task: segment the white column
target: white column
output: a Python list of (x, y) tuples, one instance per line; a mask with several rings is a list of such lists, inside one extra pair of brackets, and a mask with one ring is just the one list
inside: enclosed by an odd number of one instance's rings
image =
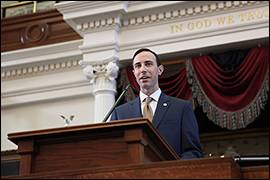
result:
[(117, 64), (118, 62), (118, 58), (111, 58), (106, 60), (93, 63), (93, 62), (88, 63), (84, 61), (79, 62), (81, 63), (79, 64), (86, 67), (83, 70), (85, 77), (89, 79), (91, 84), (93, 84), (93, 94), (95, 98), (95, 107), (94, 122), (97, 123), (102, 122), (102, 121), (105, 117), (113, 105), (115, 101), (115, 96), (117, 92), (116, 81), (116, 80), (118, 73), (119, 68)]
[(95, 97), (95, 107), (94, 122), (102, 122), (102, 121), (113, 105), (115, 101), (115, 99), (116, 89), (115, 91), (116, 84), (115, 80), (109, 83), (105, 81), (108, 81), (108, 78), (104, 77), (99, 77), (94, 85), (94, 89), (93, 94)]

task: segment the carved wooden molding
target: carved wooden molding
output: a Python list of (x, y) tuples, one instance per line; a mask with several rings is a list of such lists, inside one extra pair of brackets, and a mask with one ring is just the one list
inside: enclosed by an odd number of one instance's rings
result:
[(60, 14), (56, 8), (51, 10), (42, 11), (34, 14), (28, 14), (14, 17), (4, 18), (1, 19), (1, 52), (11, 51), (14, 50), (35, 47), (39, 46), (46, 45), (79, 39), (83, 38), (75, 32), (63, 19), (61, 12)]

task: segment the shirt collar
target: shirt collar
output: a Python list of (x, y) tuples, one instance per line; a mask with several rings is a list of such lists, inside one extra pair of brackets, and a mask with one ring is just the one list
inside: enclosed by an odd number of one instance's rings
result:
[[(159, 98), (161, 93), (161, 89), (159, 87), (159, 89), (150, 95), (150, 97), (151, 97), (156, 101), (158, 101)], [(147, 96), (148, 98), (148, 96), (140, 91), (140, 101), (143, 102), (143, 101)]]

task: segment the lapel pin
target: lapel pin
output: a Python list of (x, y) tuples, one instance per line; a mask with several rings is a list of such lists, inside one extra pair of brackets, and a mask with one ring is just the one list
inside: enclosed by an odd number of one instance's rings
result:
[(166, 107), (167, 105), (167, 103), (163, 103), (163, 106)]

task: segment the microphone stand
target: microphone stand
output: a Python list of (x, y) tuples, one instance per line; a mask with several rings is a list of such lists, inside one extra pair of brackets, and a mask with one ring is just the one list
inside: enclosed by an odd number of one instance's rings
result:
[(134, 88), (130, 85), (128, 85), (121, 94), (113, 106), (110, 110), (105, 117), (102, 122), (106, 122), (106, 121), (116, 107), (122, 99), (124, 95), (127, 91), (130, 86), (133, 90), (134, 95), (135, 94), (139, 94), (138, 90)]

